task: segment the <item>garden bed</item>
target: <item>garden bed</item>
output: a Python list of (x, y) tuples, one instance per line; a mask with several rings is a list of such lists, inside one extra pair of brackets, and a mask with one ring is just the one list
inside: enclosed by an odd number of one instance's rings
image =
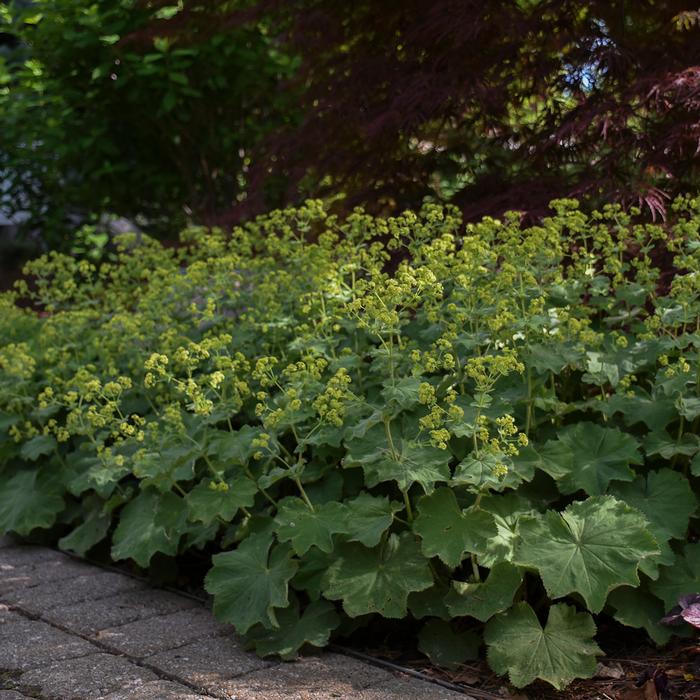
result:
[(659, 645), (692, 630), (659, 623), (682, 595), (698, 593), (700, 572), (697, 512), (700, 469), (699, 202), (687, 197), (674, 205), (673, 219), (663, 225), (639, 224), (616, 206), (588, 217), (571, 200), (553, 202), (554, 214), (537, 226), (523, 228), (516, 213), (463, 227), (456, 210), (432, 206), (388, 220), (357, 211), (345, 219), (330, 216), (319, 202), (265, 216), (225, 237), (215, 231), (188, 229), (179, 248), (166, 248), (144, 236), (121, 235), (114, 260), (100, 265), (53, 253), (26, 266), (31, 283), (0, 299), (0, 531), (44, 535), (79, 555), (102, 548), (115, 560), (157, 570), (189, 551), (213, 560), (205, 581), (219, 619), (232, 624), (262, 654), (290, 658), (307, 645), (321, 647), (377, 624), (411, 627), (417, 648), (436, 666), (461, 669), (485, 651), (490, 667), (520, 688), (544, 680), (557, 689), (594, 674), (601, 651), (595, 623), (640, 629)]

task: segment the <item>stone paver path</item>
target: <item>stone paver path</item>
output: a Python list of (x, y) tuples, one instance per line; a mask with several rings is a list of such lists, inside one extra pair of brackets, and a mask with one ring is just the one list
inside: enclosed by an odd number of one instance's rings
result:
[(249, 700), (463, 700), (470, 697), (417, 679), (399, 675), (345, 656), (327, 653), (286, 663), (263, 660), (244, 651), (227, 626), (217, 623), (205, 607), (190, 598), (150, 588), (136, 579), (79, 562), (55, 550), (19, 545), (7, 538), (0, 538), (0, 700)]

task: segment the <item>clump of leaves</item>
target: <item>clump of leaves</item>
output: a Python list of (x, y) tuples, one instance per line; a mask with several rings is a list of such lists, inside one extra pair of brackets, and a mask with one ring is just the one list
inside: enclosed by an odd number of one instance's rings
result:
[[(663, 225), (639, 224), (617, 206), (587, 217), (572, 200), (554, 201), (552, 215), (537, 226), (522, 229), (517, 214), (463, 226), (455, 209), (432, 206), (385, 220), (357, 210), (345, 220), (329, 215), (320, 202), (272, 213), (225, 236), (218, 231), (186, 230), (179, 249), (165, 249), (145, 236), (122, 236), (115, 258), (97, 265), (53, 253), (26, 266), (33, 282), (0, 299), (0, 530), (27, 534), (38, 527), (52, 531), (66, 550), (82, 553), (108, 539), (113, 557), (148, 567), (155, 554), (176, 555), (194, 547), (216, 551), (206, 582), (218, 618), (232, 624), (262, 654), (292, 658), (304, 645), (323, 646), (344, 628), (410, 617), (416, 622), (418, 647), (436, 663), (453, 667), (476, 655), (483, 643), (491, 666), (521, 687), (540, 677), (558, 688), (595, 670), (597, 614), (606, 614), (664, 644), (677, 629), (658, 622), (680, 597), (697, 594), (700, 572), (697, 515), (700, 468), (700, 200), (685, 197), (674, 204), (674, 219)], [(28, 297), (36, 310), (15, 302)]]

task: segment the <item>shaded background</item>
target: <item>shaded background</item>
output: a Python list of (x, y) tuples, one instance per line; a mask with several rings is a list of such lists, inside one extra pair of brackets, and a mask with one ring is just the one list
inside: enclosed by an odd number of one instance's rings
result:
[(331, 0), (270, 0), (223, 2), (153, 0), (26, 0), (0, 3), (0, 200), (1, 254), (5, 267), (48, 247), (99, 257), (115, 226), (133, 225), (161, 238), (173, 238), (187, 222), (229, 226), (272, 207), (282, 207), (310, 196), (334, 199), (337, 209), (363, 205), (376, 212), (391, 213), (429, 201), (452, 201), (470, 219), (518, 208), (530, 221), (540, 216), (552, 198), (574, 195), (593, 207), (609, 200), (638, 205), (649, 218), (663, 217), (669, 197), (697, 189), (700, 136), (700, 17), (695, 2), (505, 0), (338, 2)]

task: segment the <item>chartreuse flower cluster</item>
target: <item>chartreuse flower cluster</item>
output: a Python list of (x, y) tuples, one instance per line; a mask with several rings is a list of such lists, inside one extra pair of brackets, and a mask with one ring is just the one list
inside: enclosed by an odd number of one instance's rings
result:
[(48, 530), (64, 549), (82, 554), (107, 540), (113, 557), (148, 567), (154, 555), (175, 557), (191, 547), (218, 550), (206, 580), (218, 617), (234, 625), (264, 655), (294, 656), (304, 645), (322, 646), (345, 629), (408, 617), (420, 649), (437, 663), (453, 667), (485, 650), (491, 666), (519, 687), (541, 678), (558, 688), (595, 672), (597, 614), (643, 630), (661, 645), (677, 630), (657, 623), (682, 595), (699, 593), (700, 579), (697, 508), (700, 485), (700, 200), (688, 196), (675, 202), (672, 217), (664, 225), (639, 222), (640, 213), (611, 206), (588, 216), (570, 199), (552, 202), (552, 215), (526, 228), (516, 213), (463, 226), (455, 209), (432, 206), (392, 218), (375, 218), (359, 209), (340, 219), (315, 201), (257, 219), (230, 233), (194, 228), (182, 233), (182, 247), (165, 249), (143, 235), (119, 237), (109, 261), (98, 265), (52, 253), (30, 263), (16, 292), (0, 296), (0, 531)]

